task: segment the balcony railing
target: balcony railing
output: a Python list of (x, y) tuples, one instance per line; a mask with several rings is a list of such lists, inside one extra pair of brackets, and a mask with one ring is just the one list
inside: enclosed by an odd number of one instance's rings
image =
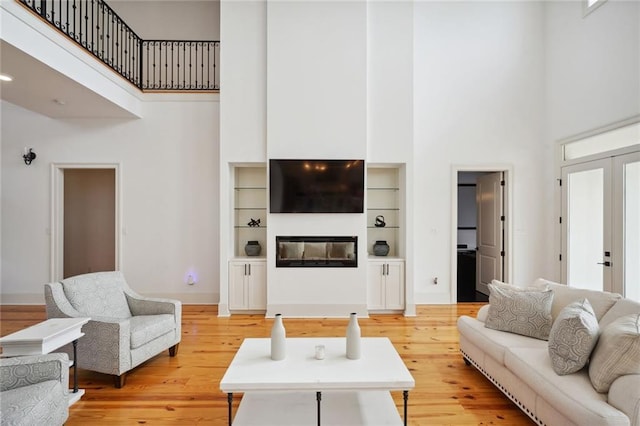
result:
[(16, 0), (38, 15), (139, 89), (145, 91), (219, 91), (219, 67), (220, 41), (184, 40), (143, 40), (102, 0)]

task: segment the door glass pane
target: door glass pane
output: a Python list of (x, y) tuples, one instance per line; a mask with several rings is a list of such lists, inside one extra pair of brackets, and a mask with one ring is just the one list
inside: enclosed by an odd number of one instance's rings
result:
[(640, 301), (640, 190), (640, 162), (634, 162), (625, 164), (623, 173), (624, 197), (624, 221), (623, 225), (624, 233), (624, 269), (625, 296), (636, 301)]
[(603, 265), (597, 264), (603, 261), (603, 241), (604, 231), (603, 227), (604, 201), (603, 183), (604, 177), (604, 170), (600, 168), (568, 174), (568, 225), (567, 229), (568, 257), (567, 284), (570, 286), (598, 290), (603, 290)]

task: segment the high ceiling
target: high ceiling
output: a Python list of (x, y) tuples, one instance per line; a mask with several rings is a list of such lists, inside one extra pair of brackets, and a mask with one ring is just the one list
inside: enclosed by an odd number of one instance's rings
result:
[(0, 40), (0, 73), (9, 75), (13, 77), (13, 82), (0, 82), (0, 99), (40, 114), (53, 118), (134, 118), (132, 114), (96, 93), (21, 51), (3, 40)]

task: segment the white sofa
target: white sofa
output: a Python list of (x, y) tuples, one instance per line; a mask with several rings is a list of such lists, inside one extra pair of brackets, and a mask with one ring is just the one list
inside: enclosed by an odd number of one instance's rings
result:
[[(476, 318), (461, 316), (457, 323), (460, 339), (460, 349), (467, 364), (472, 364), (539, 425), (623, 425), (640, 426), (640, 374), (626, 374), (615, 379), (606, 393), (598, 393), (593, 386), (589, 373), (589, 365), (572, 374), (559, 375), (554, 371), (548, 347), (548, 341), (485, 327), (491, 305), (485, 305), (479, 311)], [(640, 304), (612, 293), (582, 290), (540, 279), (534, 283), (533, 287), (546, 287), (553, 291), (551, 310), (552, 321), (556, 319), (563, 308), (571, 302), (587, 299), (592, 305), (600, 333), (615, 320), (622, 317), (633, 317), (640, 312)], [(601, 333), (598, 343), (603, 340)]]

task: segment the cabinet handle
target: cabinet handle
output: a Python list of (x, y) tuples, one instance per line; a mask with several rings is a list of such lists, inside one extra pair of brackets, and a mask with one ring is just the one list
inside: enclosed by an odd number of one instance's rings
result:
[(251, 275), (251, 264), (248, 264), (248, 271), (249, 271), (248, 275)]

